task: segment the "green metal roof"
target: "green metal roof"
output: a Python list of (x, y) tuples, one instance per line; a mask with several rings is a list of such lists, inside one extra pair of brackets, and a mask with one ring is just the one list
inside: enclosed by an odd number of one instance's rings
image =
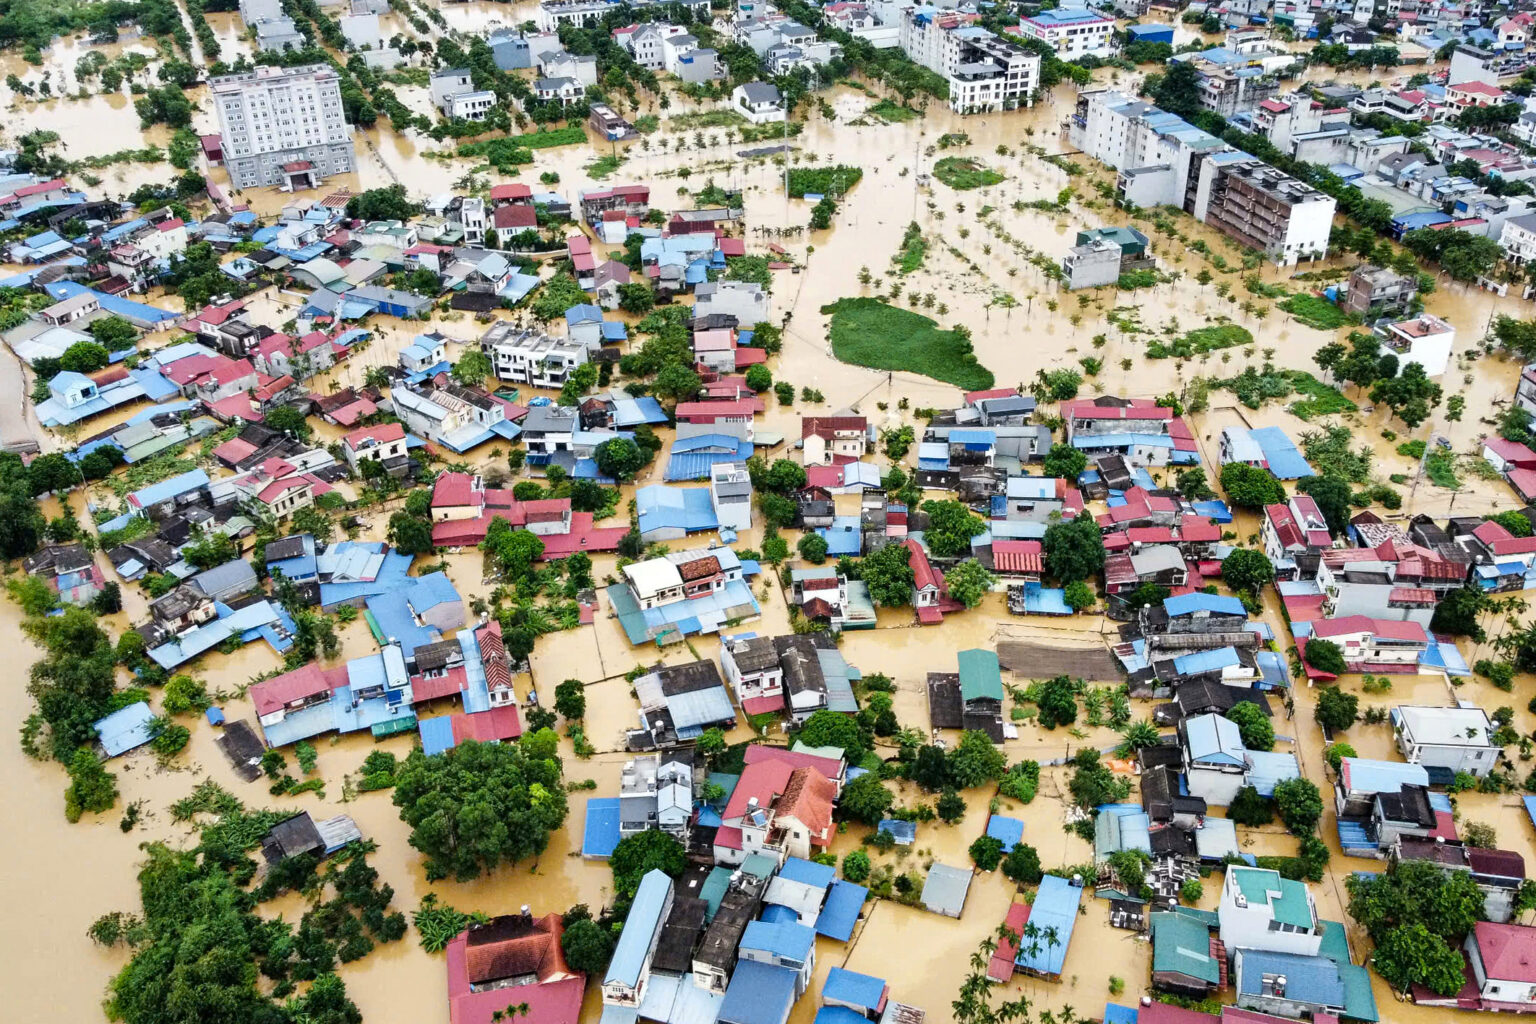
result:
[(718, 866), (713, 868), (699, 890), (699, 898), (705, 901), (707, 908), (707, 919), (712, 921), (728, 889), (732, 872), (730, 868)]
[(1220, 966), (1210, 953), (1210, 930), (1196, 919), (1178, 913), (1152, 913), (1150, 920), (1153, 950), (1153, 971), (1180, 973), (1211, 984), (1219, 983)]
[(996, 652), (977, 648), (958, 652), (958, 661), (962, 700), (989, 699), (1001, 701), (1004, 694)]
[(1345, 930), (1342, 923), (1334, 921), (1319, 921), (1322, 932), (1322, 938), (1318, 955), (1331, 959), (1341, 965), (1350, 964), (1350, 957)]
[(1338, 968), (1345, 992), (1345, 1004), (1344, 1017), (1367, 1022), (1375, 1022), (1380, 1019), (1369, 973), (1365, 967), (1339, 963)]
[(1282, 878), (1275, 870), (1232, 866), (1228, 871), (1236, 873), (1235, 882), (1240, 892), (1250, 904), (1268, 905), (1275, 920), (1282, 924), (1308, 929), (1315, 924), (1304, 883)]

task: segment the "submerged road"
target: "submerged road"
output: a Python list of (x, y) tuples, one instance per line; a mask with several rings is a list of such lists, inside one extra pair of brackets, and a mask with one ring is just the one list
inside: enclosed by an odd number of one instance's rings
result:
[(20, 360), (9, 348), (0, 346), (0, 450), (10, 451), (37, 450), (38, 440), (27, 415), (26, 379)]

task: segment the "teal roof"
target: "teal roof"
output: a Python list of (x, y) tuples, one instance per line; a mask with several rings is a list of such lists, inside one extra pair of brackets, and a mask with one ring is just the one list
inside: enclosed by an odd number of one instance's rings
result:
[(728, 889), (732, 872), (730, 868), (722, 866), (715, 866), (700, 887), (698, 897), (707, 903), (707, 920), (713, 919)]
[(1342, 923), (1334, 921), (1319, 921), (1322, 932), (1322, 940), (1317, 954), (1333, 960), (1342, 965), (1351, 963), (1345, 930)]
[(1282, 878), (1275, 870), (1244, 867), (1230, 867), (1228, 871), (1235, 874), (1235, 885), (1250, 904), (1261, 904), (1270, 906), (1272, 916), (1278, 923), (1303, 928), (1311, 928), (1315, 922), (1304, 883)]
[(1180, 973), (1214, 985), (1220, 980), (1220, 966), (1210, 953), (1210, 930), (1202, 923), (1190, 917), (1173, 913), (1153, 913), (1150, 920), (1153, 950), (1153, 971)]
[(1352, 965), (1342, 961), (1338, 966), (1340, 977), (1344, 984), (1345, 998), (1345, 1010), (1343, 1016), (1361, 1021), (1374, 1022), (1380, 1020), (1369, 973), (1365, 967)]
[(978, 699), (992, 699), (1001, 701), (1004, 697), (998, 658), (994, 651), (982, 649), (969, 649), (958, 652), (958, 660), (962, 699), (966, 701)]

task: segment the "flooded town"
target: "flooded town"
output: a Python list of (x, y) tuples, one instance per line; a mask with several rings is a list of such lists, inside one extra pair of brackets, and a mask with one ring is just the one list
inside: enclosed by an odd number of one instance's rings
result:
[(1536, 577), (1536, 3), (1097, 0), (1070, 3), (747, 0), (152, 0), (13, 3), (0, 8), (0, 644), (19, 666), (0, 694), (13, 819), (0, 837), (13, 895), (0, 961), (9, 1021), (529, 1024), (1247, 1024), (1439, 1021), (1536, 1007)]

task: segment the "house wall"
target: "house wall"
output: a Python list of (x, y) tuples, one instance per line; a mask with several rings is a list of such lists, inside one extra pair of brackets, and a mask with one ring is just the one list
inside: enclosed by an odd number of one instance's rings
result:
[(1479, 778), (1486, 777), (1496, 766), (1498, 750), (1491, 748), (1480, 748), (1412, 743), (1404, 732), (1397, 733), (1397, 745), (1406, 761), (1430, 767), (1443, 767), (1455, 772), (1465, 771)]

